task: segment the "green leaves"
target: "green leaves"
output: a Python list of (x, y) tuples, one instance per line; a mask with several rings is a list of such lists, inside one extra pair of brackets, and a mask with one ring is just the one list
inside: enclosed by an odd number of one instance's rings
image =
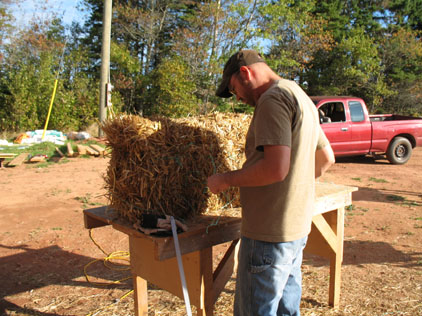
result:
[(151, 86), (149, 90), (148, 99), (154, 99), (155, 101), (148, 110), (146, 114), (158, 114), (170, 117), (180, 117), (195, 114), (198, 112), (198, 105), (199, 103), (195, 96), (195, 85), (190, 77), (189, 68), (180, 57), (175, 56), (175, 57), (165, 59), (150, 76), (151, 80)]
[[(113, 4), (113, 13), (110, 78), (113, 85), (112, 102), (116, 112), (125, 111), (147, 115), (157, 113), (170, 116), (184, 116), (213, 109), (239, 111), (249, 110), (230, 99), (218, 99), (214, 94), (227, 58), (240, 48), (255, 48), (264, 54), (269, 65), (283, 77), (296, 80), (312, 95), (330, 94), (335, 95), (352, 95), (364, 98), (371, 111), (395, 112), (422, 115), (422, 84), (421, 1), (394, 0), (390, 1), (334, 0), (323, 1), (309, 0), (235, 0), (231, 1), (151, 0), (136, 1), (116, 0)], [(26, 30), (13, 29), (11, 16), (2, 7), (0, 14), (0, 40), (0, 130), (19, 130), (40, 128), (44, 125), (55, 79), (59, 79), (49, 127), (59, 129), (79, 129), (96, 119), (98, 110), (100, 50), (101, 46), (103, 0), (82, 0), (81, 6), (90, 12), (85, 25), (73, 25), (71, 29), (65, 28), (57, 14), (48, 21), (32, 23)]]
[(79, 129), (95, 120), (98, 105), (97, 96), (98, 86), (94, 80), (89, 80), (85, 72), (87, 65), (86, 51), (76, 47), (72, 41), (66, 42), (63, 35), (64, 29), (57, 19), (41, 25), (33, 24), (27, 29), (21, 30), (17, 36), (10, 38), (10, 42), (2, 47), (5, 51), (0, 80), (0, 130), (32, 130), (44, 128), (56, 79), (58, 82), (48, 128), (64, 130), (73, 129)]

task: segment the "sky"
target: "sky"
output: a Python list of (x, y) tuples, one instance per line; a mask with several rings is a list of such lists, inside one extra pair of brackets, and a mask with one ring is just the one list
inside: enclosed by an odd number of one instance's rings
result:
[(82, 22), (84, 18), (84, 15), (77, 8), (79, 1), (77, 0), (20, 0), (18, 4), (12, 6), (12, 12), (15, 17), (17, 25), (25, 25), (29, 21), (35, 16), (41, 18), (46, 18), (53, 13), (57, 13), (59, 16), (63, 16), (63, 20), (65, 24), (70, 24), (74, 21)]

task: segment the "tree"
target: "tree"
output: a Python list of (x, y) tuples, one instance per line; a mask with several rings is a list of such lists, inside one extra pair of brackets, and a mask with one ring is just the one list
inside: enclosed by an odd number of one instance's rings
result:
[(344, 37), (330, 52), (320, 51), (307, 72), (304, 77), (308, 83), (308, 93), (312, 95), (351, 95), (361, 97), (369, 104), (376, 107), (379, 106), (385, 96), (391, 93), (388, 89), (384, 81), (382, 74), (382, 68), (381, 60), (378, 55), (378, 48), (374, 40), (364, 33), (364, 29), (356, 29), (351, 31), (348, 37)]
[(269, 2), (259, 7), (259, 17), (257, 21), (256, 36), (264, 38), (269, 43), (268, 62), (273, 69), (285, 78), (301, 80), (303, 74), (312, 60), (315, 53), (320, 50), (330, 50), (333, 43), (331, 32), (323, 32), (324, 21), (310, 14), (314, 6), (313, 1), (292, 1), (286, 0), (277, 2)]
[(80, 40), (82, 45), (88, 50), (88, 56), (90, 65), (87, 71), (90, 77), (94, 78), (99, 80), (100, 76), (101, 55), (102, 35), (103, 6), (104, 2), (103, 0), (83, 0), (82, 5), (83, 10), (86, 10), (90, 13), (84, 24), (81, 28), (81, 36)]
[(78, 50), (72, 45), (66, 45), (65, 29), (58, 18), (40, 23), (33, 22), (29, 27), (18, 32), (16, 37), (10, 38), (9, 44), (5, 45), (5, 54), (2, 66), (4, 70), (0, 79), (1, 84), (0, 99), (0, 115), (1, 119), (0, 130), (26, 130), (41, 129), (45, 123), (56, 79), (58, 86), (48, 127), (54, 129), (78, 129), (93, 121), (98, 102), (94, 100), (97, 96), (93, 91), (90, 79), (84, 73), (87, 65), (83, 50)]
[(411, 30), (402, 29), (393, 33), (389, 36), (385, 37), (381, 44), (382, 60), (385, 66), (384, 73), (388, 86), (394, 91), (394, 94), (385, 99), (384, 108), (388, 110), (390, 109), (396, 112), (401, 112), (404, 110), (410, 113), (422, 115), (422, 96), (421, 92), (422, 82), (422, 42), (420, 33)]
[(149, 75), (151, 82), (154, 82), (147, 91), (145, 95), (145, 102), (150, 102), (151, 98), (150, 95), (154, 96), (154, 102), (147, 107), (149, 111), (145, 114), (158, 114), (170, 117), (179, 117), (196, 114), (198, 110), (198, 101), (193, 93), (195, 86), (192, 80), (190, 80), (190, 68), (186, 65), (181, 57), (175, 56), (172, 58), (167, 58)]
[(389, 15), (390, 19), (389, 24), (394, 24), (402, 28), (409, 28), (412, 30), (417, 30), (422, 31), (422, 0), (392, 0), (388, 2), (388, 11), (393, 13)]
[(15, 1), (11, 0), (3, 0), (1, 4), (0, 5), (0, 62), (2, 61), (3, 55), (3, 49), (2, 49), (4, 41), (4, 38), (8, 36), (8, 34), (12, 29), (12, 23), (14, 20), (13, 16), (9, 11), (9, 5)]

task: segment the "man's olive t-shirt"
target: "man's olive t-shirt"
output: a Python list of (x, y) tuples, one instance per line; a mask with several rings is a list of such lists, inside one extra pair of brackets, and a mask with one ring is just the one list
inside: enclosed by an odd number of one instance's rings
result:
[(263, 145), (284, 145), (291, 148), (290, 167), (288, 175), (283, 181), (264, 186), (254, 187), (240, 187), (240, 194), (242, 209), (242, 223), (241, 232), (243, 236), (254, 239), (272, 242), (282, 242), (296, 240), (306, 236), (310, 232), (315, 196), (315, 151), (328, 145), (328, 141), (320, 127), (316, 107), (308, 96), (295, 82), (283, 79), (274, 83), (258, 100), (247, 135), (245, 148), (246, 160), (243, 167), (251, 165), (262, 159), (264, 154)]

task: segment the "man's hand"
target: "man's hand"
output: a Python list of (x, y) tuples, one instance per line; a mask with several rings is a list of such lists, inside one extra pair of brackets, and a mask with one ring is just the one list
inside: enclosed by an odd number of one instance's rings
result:
[(220, 173), (210, 176), (207, 180), (207, 184), (211, 192), (215, 194), (221, 193), (221, 192), (226, 190), (230, 187), (229, 186), (225, 180), (225, 174)]
[(335, 163), (335, 156), (333, 151), (330, 145), (329, 144), (322, 149), (316, 150), (315, 155), (315, 178), (317, 178), (323, 175), (328, 168)]
[(232, 186), (235, 187), (254, 187), (267, 185), (284, 180), (288, 173), (290, 168), (290, 147), (281, 145), (264, 145), (264, 157), (248, 167), (217, 174), (210, 176), (207, 181), (207, 185), (212, 193), (218, 194)]

